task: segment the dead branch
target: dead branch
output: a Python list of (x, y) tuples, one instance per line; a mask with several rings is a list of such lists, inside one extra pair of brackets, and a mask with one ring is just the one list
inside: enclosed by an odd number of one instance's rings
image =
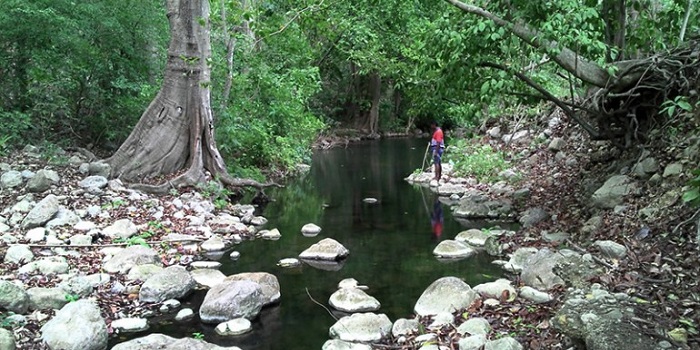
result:
[(485, 61), (482, 66), (494, 68), (508, 72), (514, 75), (527, 84), (536, 90), (563, 110), (565, 114), (578, 123), (592, 138), (596, 138), (600, 136), (600, 133), (589, 124), (583, 120), (566, 104), (554, 96), (548, 91), (528, 77), (521, 73), (502, 65)]
[[(591, 254), (591, 256), (595, 262), (596, 262), (612, 270), (617, 269), (612, 264), (608, 263), (602, 259), (597, 257), (596, 256)], [(569, 239), (568, 238), (565, 242), (577, 251), (582, 254), (590, 254), (588, 251), (581, 247), (575, 244)]]
[[(27, 244), (28, 247), (33, 248), (90, 248), (113, 247), (126, 246), (130, 245), (134, 245), (133, 243), (125, 242), (119, 243), (113, 243), (97, 244), (81, 245), (59, 244)], [(143, 243), (150, 245), (157, 245), (163, 243), (171, 243), (194, 242), (203, 242), (205, 239), (198, 238), (192, 237), (194, 238), (183, 238), (172, 240), (168, 240), (148, 241)]]

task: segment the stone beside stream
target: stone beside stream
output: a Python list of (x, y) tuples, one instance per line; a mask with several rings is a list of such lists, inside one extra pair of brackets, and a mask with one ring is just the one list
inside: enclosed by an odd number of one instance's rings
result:
[[(251, 215), (256, 208), (245, 205), (231, 205), (217, 210), (210, 199), (195, 191), (185, 191), (165, 196), (152, 196), (127, 188), (118, 180), (109, 180), (103, 176), (109, 173), (108, 164), (81, 162), (81, 154), (72, 154), (70, 163), (37, 170), (39, 162), (0, 164), (0, 193), (3, 207), (0, 211), (0, 239), (4, 244), (2, 265), (6, 271), (16, 271), (0, 281), (0, 306), (15, 314), (6, 319), (13, 331), (0, 331), (0, 349), (34, 349), (35, 339), (40, 339), (54, 349), (79, 350), (102, 350), (107, 348), (108, 337), (116, 333), (140, 332), (148, 329), (153, 315), (172, 318), (175, 322), (190, 319), (195, 315), (191, 309), (180, 309), (180, 301), (197, 288), (211, 289), (210, 293), (237, 298), (245, 291), (252, 291), (248, 309), (228, 312), (225, 306), (231, 302), (221, 302), (209, 295), (199, 313), (205, 321), (226, 323), (242, 315), (253, 319), (262, 307), (277, 302), (280, 297), (280, 287), (275, 276), (264, 272), (254, 272), (227, 277), (217, 270), (221, 263), (207, 261), (206, 256), (229, 248), (245, 239), (253, 239), (267, 219)], [(235, 347), (222, 348), (198, 339), (176, 339), (158, 334), (151, 335), (116, 345), (114, 349), (184, 348), (193, 349), (239, 349)], [(271, 238), (280, 233), (273, 229)], [(23, 173), (34, 175), (25, 179)], [(15, 158), (22, 159), (21, 151)]]

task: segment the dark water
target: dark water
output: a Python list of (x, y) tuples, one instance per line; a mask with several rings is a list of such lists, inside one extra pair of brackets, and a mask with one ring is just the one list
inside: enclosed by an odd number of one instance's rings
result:
[[(289, 184), (283, 189), (269, 193), (275, 201), (268, 205), (262, 214), (270, 220), (266, 228), (278, 228), (282, 234), (281, 240), (246, 242), (234, 248), (241, 253), (240, 260), (233, 262), (224, 255), (222, 271), (227, 275), (243, 272), (265, 271), (277, 275), (281, 285), (281, 304), (265, 309), (254, 323), (254, 331), (241, 337), (225, 338), (216, 335), (212, 327), (196, 322), (153, 327), (148, 332), (164, 332), (176, 337), (191, 336), (193, 332), (203, 333), (207, 341), (222, 345), (236, 345), (244, 350), (319, 349), (328, 338), (328, 331), (335, 321), (326, 310), (312, 301), (309, 295), (326, 306), (339, 281), (351, 277), (370, 287), (368, 292), (382, 303), (379, 313), (385, 313), (393, 320), (411, 315), (415, 302), (430, 283), (443, 276), (458, 276), (473, 285), (496, 279), (501, 272), (482, 256), (459, 261), (440, 262), (431, 253), (440, 240), (451, 239), (463, 229), (451, 216), (448, 206), (443, 207), (429, 190), (407, 184), (403, 178), (421, 165), (427, 140), (407, 139), (388, 139), (352, 145), (346, 149), (340, 148), (314, 154), (312, 169), (308, 175)], [(350, 250), (350, 255), (339, 271), (322, 270), (307, 265), (289, 270), (275, 265), (281, 258), (294, 257), (314, 243), (326, 237), (334, 238)], [(299, 232), (302, 226), (310, 221), (322, 227), (322, 232), (317, 237), (305, 237)], [(438, 238), (433, 231), (433, 224), (443, 211), (443, 231)], [(197, 293), (188, 302), (195, 310), (205, 293)], [(380, 199), (378, 204), (362, 203), (365, 196)]]

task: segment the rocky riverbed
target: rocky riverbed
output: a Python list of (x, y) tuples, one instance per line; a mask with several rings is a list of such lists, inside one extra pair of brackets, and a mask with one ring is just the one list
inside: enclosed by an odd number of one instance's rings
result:
[[(564, 123), (562, 116), (555, 116), (533, 123), (539, 127), (503, 132), (510, 128), (507, 124), (483, 129), (484, 136), (475, 140), (513, 155), (510, 168), (502, 171), (493, 182), (481, 182), (470, 176), (459, 177), (448, 163), (443, 166), (443, 180), (437, 183), (430, 172), (417, 172), (407, 177), (406, 181), (430, 188), (452, 207), (453, 215), (467, 225), (474, 220), (518, 223), (520, 227), (512, 232), (498, 228), (466, 231), (438, 245), (434, 252), (437, 257), (466, 258), (480, 253), (492, 255), (494, 264), (502, 267), (510, 277), (488, 294), (454, 314), (450, 326), (434, 331), (433, 348), (479, 349), (486, 343), (485, 349), (551, 349), (584, 348), (593, 350), (634, 349), (699, 349), (698, 320), (700, 316), (697, 263), (697, 235), (682, 227), (692, 222), (692, 210), (681, 201), (684, 185), (698, 163), (698, 139), (690, 137), (683, 151), (675, 147), (658, 147), (666, 142), (661, 136), (646, 149), (621, 151), (607, 142), (591, 141), (577, 128)], [(480, 341), (472, 344), (471, 336), (450, 330), (485, 315), (489, 330)], [(497, 347), (487, 343), (511, 334), (517, 342)], [(425, 328), (435, 320), (422, 321)]]
[[(623, 154), (607, 143), (588, 140), (557, 116), (539, 122), (543, 131), (503, 133), (507, 125), (489, 128), (479, 141), (513, 153), (512, 167), (499, 174), (498, 181), (482, 182), (455, 174), (446, 163), (443, 183), (430, 183), (431, 173), (414, 173), (407, 180), (434, 190), (463, 224), (489, 228), (457, 231), (431, 248), (436, 259), (469, 259), (478, 254), (489, 255), (508, 277), (470, 287), (458, 276), (436, 277), (415, 303), (413, 314), (393, 321), (381, 312), (381, 301), (372, 296), (372, 286), (363, 286), (351, 279), (339, 281), (338, 290), (320, 304), (342, 317), (330, 329), (324, 349), (575, 349), (698, 349), (698, 270), (695, 234), (686, 227), (693, 212), (680, 201), (683, 186), (696, 164), (700, 142), (690, 141), (681, 152), (678, 148)], [(233, 337), (250, 331), (250, 322), (264, 306), (276, 303), (283, 292), (275, 276), (262, 270), (226, 276), (218, 270), (218, 259), (237, 259), (236, 245), (256, 238), (279, 239), (281, 232), (270, 227), (251, 205), (232, 205), (215, 199), (216, 187), (209, 184), (156, 197), (127, 188), (117, 180), (108, 180), (106, 164), (86, 160), (81, 153), (42, 150), (29, 146), (0, 163), (0, 235), (2, 256), (0, 349), (106, 349), (109, 336), (146, 330), (155, 314), (179, 323), (198, 315), (202, 321), (216, 325), (217, 333)], [(342, 268), (342, 259), (352, 254), (340, 243), (326, 237), (295, 257), (279, 260), (279, 266), (296, 266), (303, 262), (326, 269)], [(113, 349), (221, 349), (194, 337), (176, 339), (158, 333), (117, 345)], [(197, 288), (209, 290), (202, 305), (196, 311), (182, 306), (180, 301)], [(307, 237), (317, 236), (322, 229), (311, 223), (298, 230)]]
[[(216, 325), (217, 334), (234, 336), (251, 330), (251, 322), (265, 306), (278, 302), (281, 291), (276, 276), (265, 272), (249, 272), (226, 276), (218, 270), (221, 258), (238, 259), (235, 245), (257, 238), (279, 240), (280, 232), (276, 229), (262, 230), (268, 220), (256, 214), (253, 205), (236, 205), (214, 200), (215, 184), (211, 183), (199, 188), (176, 190), (165, 196), (152, 196), (127, 188), (118, 180), (108, 180), (109, 168), (105, 163), (87, 161), (81, 154), (54, 150), (48, 156), (45, 150), (29, 146), (0, 163), (0, 237), (2, 257), (0, 287), (1, 328), (0, 349), (106, 349), (109, 337), (119, 334), (146, 331), (155, 315), (177, 322), (187, 322), (197, 313), (202, 322)], [(151, 349), (170, 348), (220, 349), (199, 339), (176, 339), (163, 335), (154, 334), (117, 345), (113, 349)], [(312, 262), (328, 260), (335, 261), (350, 253), (333, 239), (325, 239), (301, 253), (300, 257)], [(202, 305), (196, 310), (181, 307), (181, 301), (196, 289), (208, 289)], [(320, 228), (311, 224), (303, 230), (308, 235), (318, 234)], [(283, 266), (292, 266), (300, 262), (294, 256), (279, 263)]]

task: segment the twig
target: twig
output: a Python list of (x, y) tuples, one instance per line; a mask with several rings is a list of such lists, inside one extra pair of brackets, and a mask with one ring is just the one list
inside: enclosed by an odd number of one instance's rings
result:
[(334, 318), (337, 322), (338, 320), (338, 318), (324, 305), (314, 299), (311, 295), (308, 289), (309, 288), (305, 288), (307, 294), (311, 301), (315, 303), (320, 306), (328, 312), (330, 316)]
[(302, 13), (312, 8), (318, 8), (322, 5), (325, 0), (323, 0), (319, 3), (320, 4), (307, 6), (307, 7), (296, 12), (294, 16), (278, 30), (266, 36), (255, 41), (253, 45), (251, 46), (255, 47), (264, 39), (266, 39), (270, 37), (281, 33), (285, 30), (286, 30), (288, 26), (301, 16)]
[[(85, 248), (108, 247), (116, 247), (121, 246), (134, 245), (134, 243), (126, 242), (120, 243), (93, 244), (85, 245), (81, 245), (59, 244), (27, 244), (28, 247), (33, 248), (59, 248), (57, 247), (66, 248)], [(197, 238), (182, 238), (184, 239), (170, 240), (150, 241), (144, 242), (149, 245), (154, 244), (168, 243), (191, 242), (203, 242), (205, 239)]]
[[(575, 244), (569, 239), (567, 239), (566, 242), (568, 244), (577, 251), (583, 254), (590, 254), (588, 251), (581, 247)], [(616, 267), (599, 258), (592, 254), (591, 255), (594, 261), (609, 268), (610, 269), (614, 270), (615, 268)]]
[(566, 115), (572, 119), (584, 129), (592, 138), (596, 138), (599, 136), (599, 132), (594, 127), (590, 125), (578, 116), (565, 104), (561, 100), (557, 98), (548, 91), (528, 77), (523, 74), (503, 65), (490, 62), (483, 62), (479, 65), (486, 67), (489, 67), (509, 72), (514, 75), (529, 86), (533, 88), (562, 109)]
[(699, 209), (688, 219), (680, 223), (672, 230), (672, 234), (675, 234), (678, 230), (680, 227), (684, 226), (694, 220), (695, 220), (698, 215), (699, 213), (700, 215), (700, 209)]

